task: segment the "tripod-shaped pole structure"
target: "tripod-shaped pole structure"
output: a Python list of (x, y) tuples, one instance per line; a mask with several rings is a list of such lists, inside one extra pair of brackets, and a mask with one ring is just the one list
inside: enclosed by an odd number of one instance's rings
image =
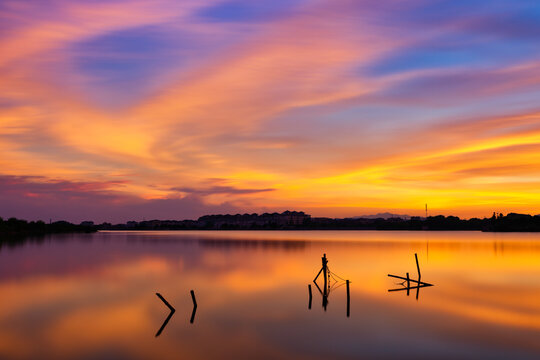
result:
[(323, 298), (323, 306), (325, 310), (328, 302), (328, 295), (329, 291), (328, 280), (329, 273), (327, 263), (328, 265), (328, 261), (326, 257), (326, 254), (323, 254), (322, 261), (322, 266), (316, 277), (315, 277), (313, 281), (317, 287), (318, 288), (319, 288), (318, 284), (316, 282), (322, 271), (323, 275), (324, 281), (324, 287), (322, 292)]

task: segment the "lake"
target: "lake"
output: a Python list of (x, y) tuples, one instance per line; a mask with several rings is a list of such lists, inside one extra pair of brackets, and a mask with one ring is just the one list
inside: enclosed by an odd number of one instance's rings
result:
[[(517, 233), (444, 232), (310, 231), (148, 231), (144, 232), (102, 232), (91, 234), (66, 234), (4, 242), (0, 250), (0, 359), (379, 359), (540, 359), (540, 234)], [(322, 295), (312, 281), (321, 268), (323, 253), (327, 256), (331, 275), (327, 285), (330, 289), (324, 309)], [(435, 286), (415, 288), (387, 274), (418, 278), (414, 253), (418, 255), (422, 280)], [(177, 310), (163, 327), (170, 310), (155, 294), (159, 293)], [(347, 285), (342, 279), (350, 280), (350, 305), (347, 317)], [(192, 288), (198, 305), (193, 314)], [(316, 282), (324, 290), (324, 280), (321, 275)], [(310, 304), (308, 284), (312, 286), (312, 299)]]

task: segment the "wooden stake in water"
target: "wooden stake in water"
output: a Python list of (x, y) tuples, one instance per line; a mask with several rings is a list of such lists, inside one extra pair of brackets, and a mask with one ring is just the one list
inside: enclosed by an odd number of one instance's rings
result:
[(347, 298), (347, 317), (350, 317), (350, 297), (349, 280), (346, 280), (346, 284)]
[(197, 307), (197, 303), (195, 298), (194, 291), (192, 290), (190, 290), (191, 295), (194, 306), (195, 307)]
[(327, 285), (327, 280), (328, 282), (327, 275), (327, 262), (326, 254), (323, 254), (322, 261), (322, 268), (324, 280), (324, 287), (326, 293)]
[(165, 299), (160, 293), (156, 293), (157, 297), (170, 309), (170, 313), (169, 314), (158, 331), (157, 332), (155, 336), (156, 337), (160, 336), (160, 335), (164, 329), (175, 312), (174, 306), (173, 308)]
[(415, 257), (417, 269), (418, 275), (418, 281), (420, 284), (421, 276), (420, 269), (418, 260), (417, 253), (415, 253)]
[(194, 291), (192, 290), (190, 290), (190, 293), (192, 298), (193, 304), (193, 308), (190, 320), (190, 323), (193, 324), (197, 308), (197, 303), (195, 298)]
[(312, 285), (308, 284), (309, 300), (308, 309), (311, 309), (312, 301), (312, 291), (311, 286)]

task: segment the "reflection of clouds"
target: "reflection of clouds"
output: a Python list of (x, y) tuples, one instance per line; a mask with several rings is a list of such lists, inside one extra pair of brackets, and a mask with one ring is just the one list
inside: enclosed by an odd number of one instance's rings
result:
[[(11, 276), (3, 277), (0, 284), (0, 356), (34, 358), (45, 355), (56, 358), (74, 358), (82, 354), (97, 358), (113, 353), (118, 358), (177, 358), (181, 355), (196, 358), (220, 357), (225, 354), (244, 359), (261, 352), (283, 358), (298, 358), (298, 354), (331, 353), (333, 358), (349, 358), (361, 354), (387, 354), (388, 343), (399, 347), (400, 355), (437, 354), (436, 346), (442, 346), (451, 354), (493, 355), (506, 351), (537, 351), (532, 338), (537, 335), (540, 322), (537, 316), (539, 288), (535, 285), (539, 270), (537, 256), (540, 250), (533, 234), (496, 234), (504, 253), (493, 253), (493, 234), (458, 232), (454, 233), (356, 232), (225, 232), (223, 238), (238, 236), (241, 244), (257, 236), (264, 242), (285, 242), (284, 238), (303, 239), (301, 248), (289, 252), (281, 247), (247, 246), (218, 247), (200, 246), (205, 239), (215, 241), (218, 236), (212, 232), (153, 232), (127, 233), (93, 233), (94, 241), (76, 242), (77, 235), (70, 236), (71, 241), (50, 241), (38, 246), (30, 243), (11, 252), (0, 252), (2, 266), (10, 259)], [(345, 316), (345, 289), (333, 291), (326, 314), (318, 305), (307, 311), (307, 285), (320, 267), (320, 255), (327, 252), (330, 269), (351, 280), (351, 319)], [(388, 296), (388, 272), (415, 271), (413, 252), (419, 252), (423, 280), (437, 284), (421, 294), (418, 303), (413, 298)], [(154, 336), (164, 318), (164, 307), (154, 295), (157, 290), (178, 310), (157, 343)], [(189, 324), (192, 307), (189, 289), (195, 289), (198, 305), (197, 318), (194, 325)], [(48, 263), (68, 261), (67, 257), (81, 260), (47, 273)], [(338, 242), (319, 241), (305, 242), (307, 237), (335, 237)], [(430, 238), (428, 255), (425, 251), (426, 237)], [(328, 350), (329, 343), (342, 345)], [(315, 295), (314, 305), (321, 300)], [(34, 346), (28, 347), (29, 338)]]
[(213, 239), (202, 239), (198, 241), (198, 244), (203, 247), (223, 249), (223, 250), (240, 248), (248, 250), (251, 249), (258, 249), (269, 250), (273, 249), (284, 250), (302, 250), (306, 245), (307, 241), (295, 241), (287, 240), (283, 241), (275, 240), (243, 240), (221, 239), (217, 238)]
[(524, 273), (517, 271), (513, 274), (492, 271), (490, 276), (497, 277), (505, 274), (508, 278), (497, 283), (489, 283), (489, 278), (486, 282), (487, 273), (483, 272), (482, 280), (472, 281), (464, 277), (458, 278), (459, 281), (448, 281), (450, 275), (441, 281), (441, 289), (430, 297), (430, 303), (426, 306), (432, 306), (439, 311), (469, 318), (486, 323), (491, 323), (519, 329), (529, 329), (540, 330), (540, 316), (537, 312), (538, 305), (535, 299), (540, 293), (540, 288), (531, 282), (516, 284), (512, 281)]

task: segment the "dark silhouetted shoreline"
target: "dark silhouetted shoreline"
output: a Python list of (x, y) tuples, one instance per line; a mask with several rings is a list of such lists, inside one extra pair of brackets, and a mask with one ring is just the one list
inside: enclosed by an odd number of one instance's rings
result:
[(42, 221), (31, 222), (14, 218), (6, 220), (0, 219), (0, 236), (23, 235), (40, 235), (58, 233), (93, 232), (100, 230), (229, 230), (398, 230), (421, 231), (473, 231), (496, 232), (540, 232), (540, 215), (533, 215), (510, 213), (506, 215), (496, 214), (489, 218), (478, 218), (464, 219), (454, 216), (430, 216), (426, 218), (418, 217), (403, 218), (399, 217), (383, 218), (333, 218), (313, 217), (303, 212), (288, 211), (281, 213), (248, 214), (224, 215), (205, 215), (196, 220), (169, 220), (129, 221), (124, 224), (114, 224), (109, 223), (95, 224), (91, 221), (86, 221), (77, 225), (64, 221), (57, 221), (48, 224)]
[(222, 215), (205, 215), (196, 220), (168, 220), (130, 221), (124, 224), (113, 225), (106, 223), (96, 226), (100, 230), (400, 230), (451, 231), (456, 230), (496, 232), (540, 232), (540, 215), (533, 215), (511, 213), (506, 215), (496, 214), (489, 218), (478, 218), (464, 219), (454, 216), (431, 216), (426, 218), (416, 217), (404, 218), (398, 217), (386, 218), (331, 218), (313, 217), (303, 212), (288, 211), (280, 213)]
[(66, 221), (59, 221), (47, 223), (40, 221), (30, 221), (14, 218), (10, 218), (6, 221), (0, 217), (0, 236), (15, 236), (38, 235), (42, 235), (60, 233), (92, 232), (94, 232), (98, 230), (96, 226), (91, 222), (84, 222), (78, 225), (70, 223)]

